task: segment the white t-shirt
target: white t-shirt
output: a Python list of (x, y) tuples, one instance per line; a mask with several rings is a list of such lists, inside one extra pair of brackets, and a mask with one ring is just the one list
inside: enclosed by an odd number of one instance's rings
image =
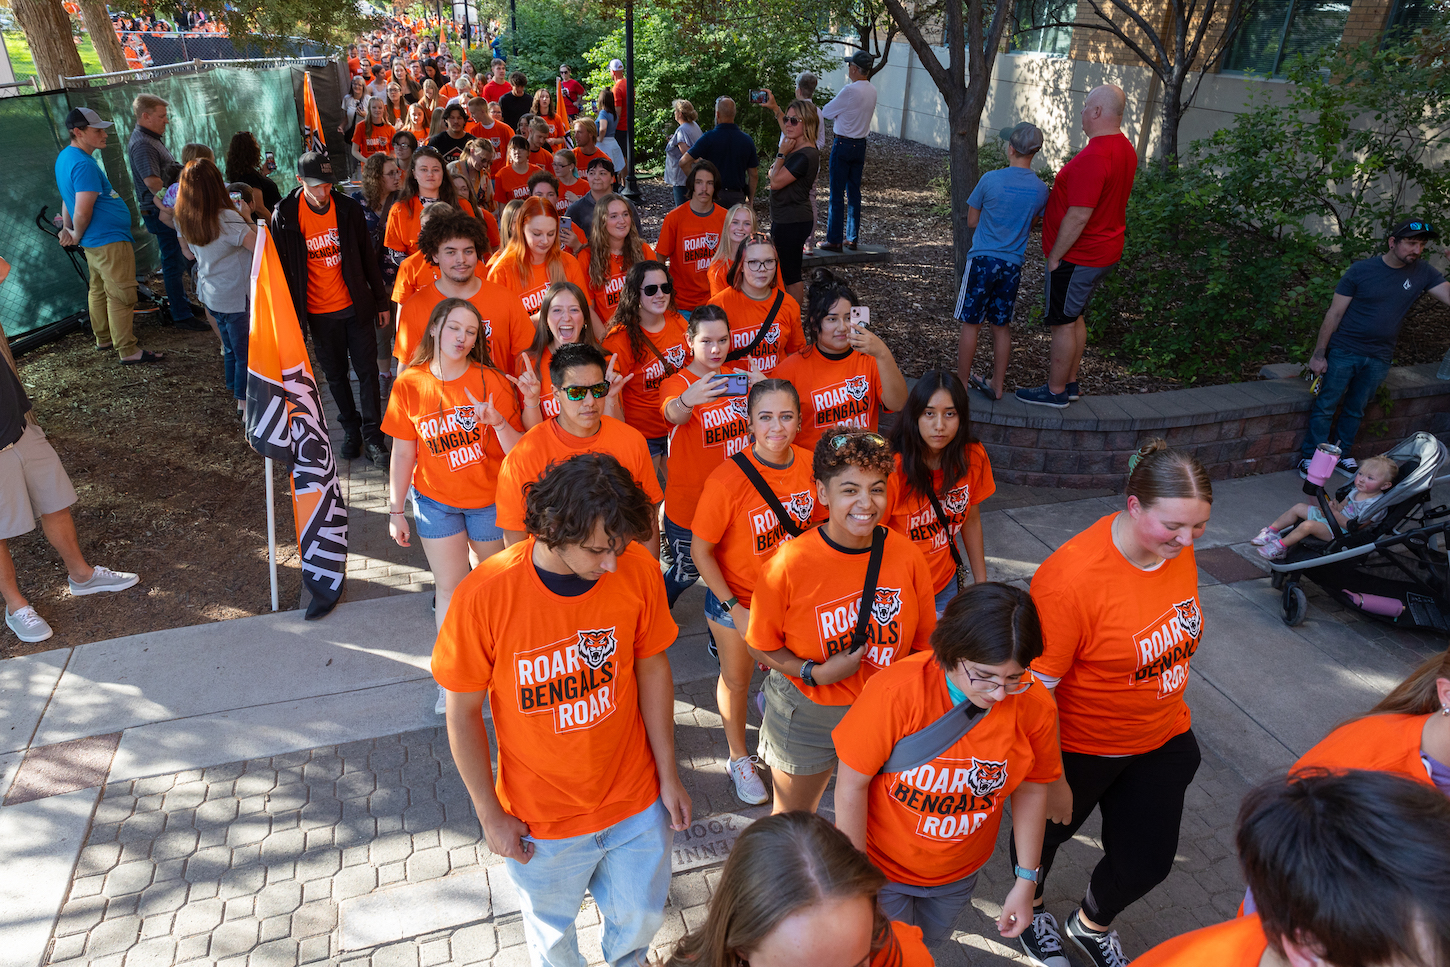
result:
[(834, 132), (836, 136), (863, 140), (868, 134), (877, 101), (877, 92), (870, 82), (863, 79), (848, 84), (826, 105), (819, 112), (821, 118), (834, 120)]

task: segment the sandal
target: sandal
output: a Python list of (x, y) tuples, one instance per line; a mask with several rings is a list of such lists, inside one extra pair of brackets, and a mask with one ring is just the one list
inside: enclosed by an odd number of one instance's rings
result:
[(96, 351), (103, 352), (112, 350), (115, 346), (112, 344), (98, 344), (94, 347)]
[(976, 390), (985, 396), (993, 402), (1000, 401), (1001, 397), (994, 393), (988, 381), (976, 373), (970, 373), (968, 380), (968, 386)]
[(134, 359), (123, 359), (120, 361), (122, 365), (134, 365), (159, 362), (163, 359), (163, 355), (147, 350), (143, 350), (138, 358)]

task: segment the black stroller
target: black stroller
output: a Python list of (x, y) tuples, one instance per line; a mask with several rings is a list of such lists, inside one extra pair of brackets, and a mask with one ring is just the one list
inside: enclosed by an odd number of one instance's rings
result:
[[(1327, 542), (1310, 537), (1295, 545), (1285, 559), (1271, 562), (1273, 588), (1282, 592), (1283, 620), (1292, 627), (1302, 623), (1307, 611), (1307, 598), (1299, 583), (1306, 575), (1340, 602), (1374, 618), (1401, 627), (1450, 632), (1450, 571), (1447, 560), (1446, 533), (1450, 526), (1450, 505), (1429, 506), (1433, 485), (1450, 480), (1450, 475), (1439, 476), (1447, 463), (1447, 447), (1429, 433), (1419, 431), (1386, 453), (1401, 466), (1396, 484), (1366, 508), (1360, 518), (1341, 528), (1331, 513), (1324, 488), (1305, 482), (1304, 493), (1317, 500), (1334, 537)], [(1335, 496), (1342, 500), (1352, 485), (1347, 483)]]

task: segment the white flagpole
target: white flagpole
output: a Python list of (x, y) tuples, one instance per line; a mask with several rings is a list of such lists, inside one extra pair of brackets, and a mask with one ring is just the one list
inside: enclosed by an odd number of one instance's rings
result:
[(279, 610), (279, 595), (277, 569), (277, 549), (276, 545), (273, 471), (273, 460), (266, 456), (265, 460), (268, 552), (271, 592), (271, 605), (273, 613)]

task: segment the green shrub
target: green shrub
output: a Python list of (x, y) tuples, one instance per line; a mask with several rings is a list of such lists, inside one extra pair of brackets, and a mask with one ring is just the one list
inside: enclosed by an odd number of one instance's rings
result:
[[(509, 72), (521, 70), (529, 77), (529, 91), (544, 87), (553, 90), (560, 64), (569, 63), (580, 78), (585, 72), (584, 53), (594, 46), (611, 28), (613, 20), (600, 17), (596, 5), (579, 0), (531, 0), (517, 5), (517, 34), (507, 29), (501, 36), (501, 47), (506, 56)], [(481, 78), (488, 75), (492, 54), (487, 46), (470, 51), (470, 57)], [(518, 53), (512, 54), (516, 44)]]

